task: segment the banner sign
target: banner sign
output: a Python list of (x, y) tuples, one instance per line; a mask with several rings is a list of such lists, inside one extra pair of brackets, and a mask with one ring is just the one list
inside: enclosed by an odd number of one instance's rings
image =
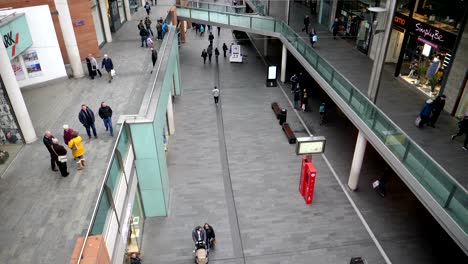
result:
[(24, 14), (13, 14), (15, 15), (10, 15), (14, 18), (6, 24), (0, 26), (0, 34), (4, 45), (7, 51), (10, 61), (16, 57), (32, 45), (32, 40), (26, 18)]

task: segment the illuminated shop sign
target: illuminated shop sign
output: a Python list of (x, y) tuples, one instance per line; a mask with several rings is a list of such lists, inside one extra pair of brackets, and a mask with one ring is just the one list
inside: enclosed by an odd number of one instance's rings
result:
[(420, 42), (422, 38), (428, 42), (424, 42), (434, 47), (438, 45), (439, 46), (443, 46), (447, 48), (452, 48), (454, 44), (456, 39), (455, 35), (439, 29), (424, 23), (419, 22), (414, 24), (414, 32), (418, 37), (419, 35), (418, 39)]

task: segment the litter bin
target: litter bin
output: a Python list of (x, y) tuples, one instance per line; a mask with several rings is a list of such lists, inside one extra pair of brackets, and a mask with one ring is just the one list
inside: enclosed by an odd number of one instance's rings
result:
[(280, 113), (279, 114), (279, 124), (281, 125), (286, 122), (287, 116), (287, 110), (284, 108), (282, 108)]

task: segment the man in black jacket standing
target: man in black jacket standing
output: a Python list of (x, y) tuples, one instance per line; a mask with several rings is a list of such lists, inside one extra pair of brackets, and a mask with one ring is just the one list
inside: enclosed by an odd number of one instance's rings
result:
[(114, 136), (113, 132), (112, 121), (112, 109), (104, 102), (102, 102), (98, 112), (100, 117), (103, 119), (104, 125), (106, 129), (106, 131), (110, 131), (110, 135), (113, 137)]
[(51, 169), (54, 171), (58, 171), (56, 167), (56, 161), (55, 157), (53, 153), (52, 147), (53, 143), (52, 139), (54, 138), (50, 131), (46, 131), (43, 138), (43, 142), (50, 154), (51, 162)]
[(95, 119), (94, 112), (84, 104), (83, 103), (81, 110), (79, 114), (79, 119), (80, 123), (82, 123), (85, 128), (89, 138), (90, 140), (91, 138), (90, 128), (92, 128), (95, 138), (98, 138), (95, 126)]

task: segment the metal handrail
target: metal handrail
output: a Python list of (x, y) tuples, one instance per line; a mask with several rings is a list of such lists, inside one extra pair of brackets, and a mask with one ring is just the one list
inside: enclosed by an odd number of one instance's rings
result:
[(110, 162), (108, 164), (106, 169), (105, 176), (101, 184), (98, 195), (98, 198), (94, 208), (93, 211), (90, 223), (88, 226), (84, 240), (78, 257), (78, 261), (77, 264), (80, 264), (81, 260), (83, 256), (84, 249), (88, 238), (93, 226), (100, 203), (100, 200), (103, 194), (105, 185), (109, 177), (111, 168), (112, 166), (112, 162), (116, 153), (117, 147), (119, 143), (123, 129), (125, 129), (126, 124), (125, 121), (122, 124), (111, 152)]

